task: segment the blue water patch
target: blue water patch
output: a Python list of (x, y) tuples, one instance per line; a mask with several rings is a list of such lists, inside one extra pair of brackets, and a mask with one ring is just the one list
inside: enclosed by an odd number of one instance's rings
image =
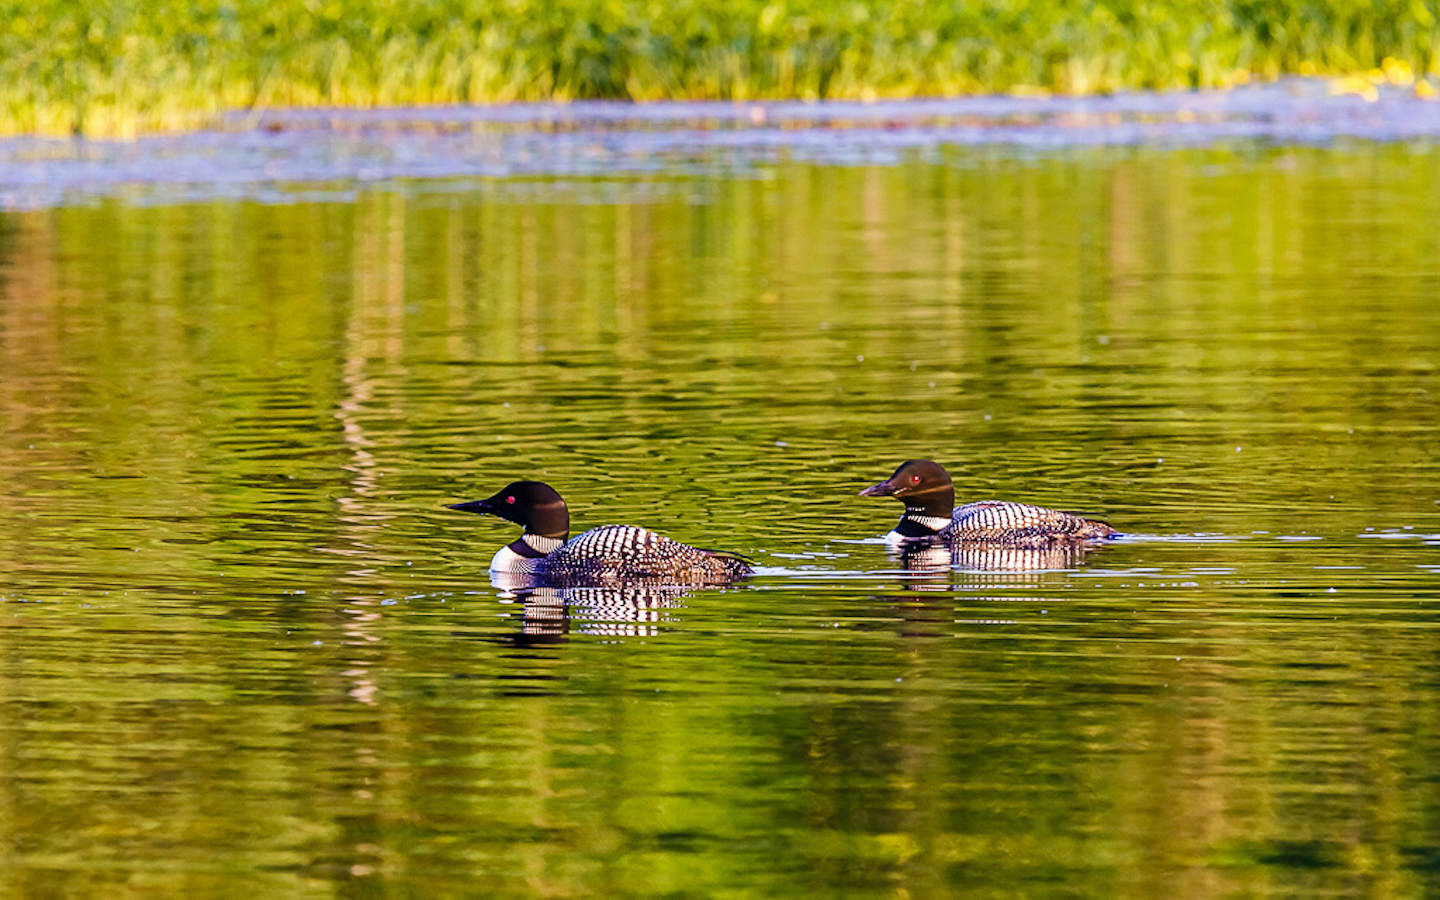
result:
[[(886, 102), (654, 103), (593, 102), (409, 108), (276, 110), (227, 116), (216, 130), (127, 141), (26, 138), (0, 139), (0, 209), (35, 209), (119, 197), (135, 203), (181, 203), (233, 197), (264, 203), (349, 202), (360, 185), (404, 186), (436, 179), (463, 179), (457, 189), (473, 189), (473, 180), (715, 174), (746, 175), (784, 158), (833, 165), (891, 165), (947, 147), (986, 147), (1021, 156), (1089, 146), (1192, 147), (1239, 143), (1322, 145), (1349, 139), (1384, 142), (1431, 142), (1440, 136), (1440, 104), (1407, 87), (1366, 85), (1366, 93), (1335, 93), (1334, 83), (1318, 79), (1292, 79), (1225, 91), (1129, 93), (1095, 97), (983, 97)], [(581, 191), (594, 202), (617, 202), (617, 188), (600, 182)]]

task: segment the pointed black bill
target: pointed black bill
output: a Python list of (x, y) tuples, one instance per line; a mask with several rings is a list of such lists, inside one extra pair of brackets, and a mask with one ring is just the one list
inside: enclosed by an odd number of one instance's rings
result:
[(493, 508), (488, 499), (484, 499), (447, 505), (447, 508), (454, 510), (482, 514), (493, 513)]
[(864, 489), (858, 493), (860, 497), (885, 497), (894, 496), (895, 491), (890, 481), (887, 480)]

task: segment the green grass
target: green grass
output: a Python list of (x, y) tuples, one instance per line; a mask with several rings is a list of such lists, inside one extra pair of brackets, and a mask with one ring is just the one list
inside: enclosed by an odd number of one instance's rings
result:
[(283, 106), (358, 106), (594, 98), (662, 99), (885, 98), (1031, 90), (1080, 93), (1139, 88), (1217, 87), (1290, 73), (1341, 74), (1369, 71), (1391, 59), (1391, 72), (1440, 73), (1440, 2), (1360, 0), (1121, 0), (1111, 3), (908, 0), (872, 4), (842, 0), (367, 0), (109, 0), (0, 0), (0, 133), (123, 135), (203, 126), (226, 110)]

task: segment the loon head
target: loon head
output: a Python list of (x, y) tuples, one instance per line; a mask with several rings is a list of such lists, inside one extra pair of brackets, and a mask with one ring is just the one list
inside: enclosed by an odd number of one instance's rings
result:
[(533, 534), (564, 541), (568, 537), (569, 517), (568, 508), (558, 492), (543, 482), (529, 481), (517, 481), (511, 483), (489, 498), (449, 505), (450, 509), (461, 511), (495, 515), (523, 526), (526, 534)]
[(952, 514), (954, 505), (954, 493), (950, 477), (943, 467), (931, 460), (912, 460), (902, 463), (888, 479), (861, 491), (860, 497), (893, 497), (905, 503), (907, 517), (919, 516), (945, 519), (947, 524)]

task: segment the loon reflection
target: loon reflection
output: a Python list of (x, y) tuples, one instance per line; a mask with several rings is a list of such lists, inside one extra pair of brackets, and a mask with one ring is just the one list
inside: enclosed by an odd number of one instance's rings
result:
[(652, 581), (564, 587), (548, 584), (532, 575), (492, 571), (491, 584), (502, 592), (502, 598), (521, 604), (521, 629), (515, 640), (522, 643), (562, 642), (572, 631), (586, 635), (616, 637), (648, 637), (658, 635), (664, 625), (674, 622), (672, 611), (684, 608), (683, 598), (700, 589), (697, 585)]
[(1059, 543), (1041, 547), (1019, 547), (1000, 544), (943, 540), (936, 538), (928, 540), (914, 540), (890, 544), (891, 554), (898, 559), (904, 569), (918, 573), (948, 571), (954, 569), (982, 572), (1027, 572), (1075, 568), (1083, 563), (1087, 554), (1097, 549), (1095, 545), (1082, 542)]

